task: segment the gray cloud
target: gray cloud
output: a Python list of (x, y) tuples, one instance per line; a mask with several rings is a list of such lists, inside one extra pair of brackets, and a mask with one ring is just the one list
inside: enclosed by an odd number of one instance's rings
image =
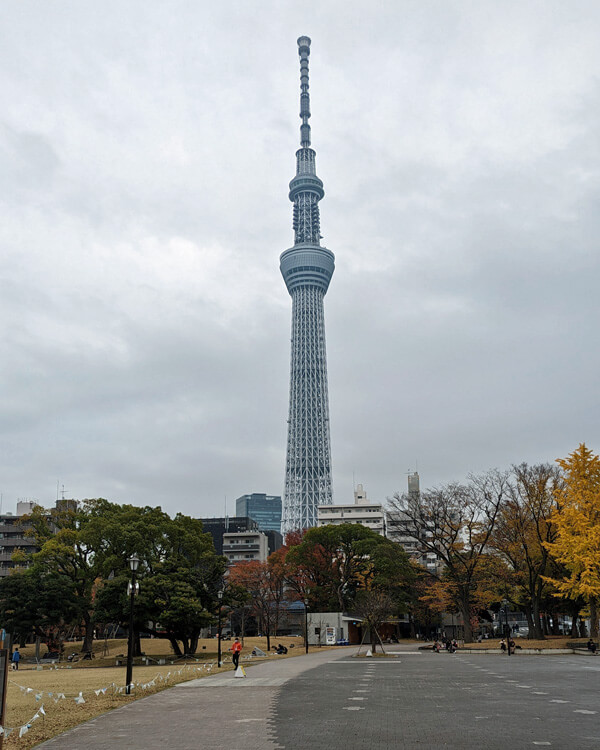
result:
[(217, 514), (240, 493), (283, 489), (291, 303), (278, 271), (278, 254), (292, 244), (291, 208), (286, 196), (298, 137), (297, 35), (312, 35), (311, 80), (313, 138), (327, 195), (321, 205), (324, 243), (336, 253), (337, 267), (326, 302), (334, 481), (337, 502), (349, 499), (353, 474), (377, 500), (405, 487), (405, 472), (418, 466), (426, 486), (515, 461), (554, 460), (584, 440), (598, 451), (597, 210), (600, 181), (598, 47), (600, 12), (595, 4), (417, 2), (363, 4), (328, 0), (310, 11), (280, 3), (172, 3), (167, 7), (136, 3), (21, 3), (7, 11), (0, 35), (0, 79), (7, 104), (0, 130), (0, 235), (3, 320), (0, 423), (4, 508), (21, 495), (51, 503), (58, 478), (75, 497), (98, 496), (200, 514)]

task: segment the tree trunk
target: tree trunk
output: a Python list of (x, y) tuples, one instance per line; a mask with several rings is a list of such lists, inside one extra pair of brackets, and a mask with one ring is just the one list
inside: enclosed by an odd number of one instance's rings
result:
[(177, 656), (182, 656), (182, 653), (177, 639), (173, 635), (169, 635), (168, 638), (174, 653)]
[(133, 654), (134, 656), (141, 657), (142, 655), (141, 646), (141, 642), (139, 629), (135, 629), (134, 633)]
[(536, 637), (534, 631), (534, 621), (532, 611), (532, 607), (528, 606), (522, 608), (524, 612), (527, 620), (528, 628), (528, 639), (533, 639)]
[(544, 636), (549, 635), (550, 635), (550, 631), (549, 618), (547, 613), (544, 613), (542, 617), (543, 627), (543, 632)]
[(94, 629), (91, 622), (91, 618), (90, 614), (86, 612), (83, 617), (84, 629), (85, 633), (81, 650), (82, 654), (83, 653), (91, 652), (93, 648)]
[(532, 625), (531, 629), (532, 637), (536, 639), (544, 639), (545, 637), (542, 627), (540, 611), (539, 600), (536, 596), (532, 600)]
[(599, 634), (599, 624), (597, 602), (596, 598), (591, 597), (589, 601), (590, 617), (590, 637), (593, 639), (597, 639)]
[(571, 627), (570, 629), (571, 633), (571, 637), (573, 637), (577, 638), (579, 636), (577, 626), (577, 614), (573, 614), (571, 618)]
[[(464, 643), (473, 643), (473, 633), (472, 626), (470, 618), (470, 610), (469, 603), (462, 600), (459, 601), (459, 606), (463, 621), (464, 639)], [(454, 638), (454, 632), (453, 635)]]

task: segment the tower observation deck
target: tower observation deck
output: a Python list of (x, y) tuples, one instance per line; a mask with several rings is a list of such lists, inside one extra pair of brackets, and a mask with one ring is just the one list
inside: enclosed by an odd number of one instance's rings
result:
[(311, 147), (309, 80), (308, 64), (311, 40), (304, 35), (298, 39), (300, 63), (300, 148), (296, 153), (296, 174), (289, 184), (289, 197), (293, 204), (294, 246), (280, 255), (280, 268), (292, 301), (291, 357), (289, 415), (282, 525), (282, 533), (317, 526), (317, 506), (332, 504), (331, 457), (324, 315), (324, 300), (334, 269), (334, 254), (321, 245), (319, 202), (324, 195), (323, 184), (316, 174), (316, 153)]

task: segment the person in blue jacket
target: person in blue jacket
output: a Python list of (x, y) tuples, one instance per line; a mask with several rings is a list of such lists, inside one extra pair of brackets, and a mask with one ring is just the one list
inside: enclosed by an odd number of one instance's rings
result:
[(16, 648), (12, 656), (12, 660), (13, 666), (14, 669), (18, 670), (21, 657), (21, 655), (18, 649), (19, 648)]

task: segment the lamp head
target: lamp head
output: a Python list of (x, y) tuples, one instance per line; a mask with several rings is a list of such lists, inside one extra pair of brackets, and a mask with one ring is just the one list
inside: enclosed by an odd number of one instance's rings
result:
[(136, 572), (139, 566), (140, 561), (136, 554), (134, 553), (128, 560), (131, 571), (134, 573)]

